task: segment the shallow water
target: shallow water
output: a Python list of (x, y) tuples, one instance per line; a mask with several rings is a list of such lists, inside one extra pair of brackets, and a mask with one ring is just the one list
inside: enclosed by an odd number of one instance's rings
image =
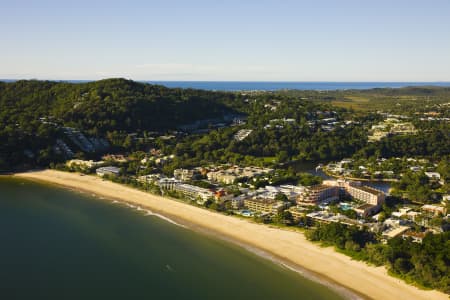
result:
[(162, 219), (146, 210), (129, 207), (123, 204), (84, 194), (19, 179), (1, 178), (0, 183), (0, 299), (343, 299), (334, 292), (293, 272), (227, 242), (197, 233)]

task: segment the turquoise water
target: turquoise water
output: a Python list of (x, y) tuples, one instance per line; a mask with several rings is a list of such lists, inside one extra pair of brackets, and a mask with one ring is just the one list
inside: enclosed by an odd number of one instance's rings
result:
[(230, 91), (253, 90), (269, 91), (284, 90), (288, 89), (293, 90), (332, 90), (361, 89), (386, 88), (398, 88), (410, 86), (450, 86), (450, 82), (284, 82), (244, 81), (145, 81), (148, 83), (164, 85), (164, 86), (172, 88), (190, 88), (207, 90)]
[[(189, 88), (220, 91), (235, 91), (252, 90), (265, 91), (288, 90), (315, 90), (319, 91), (332, 90), (343, 90), (354, 89), (358, 90), (380, 88), (398, 88), (412, 86), (435, 86), (448, 87), (450, 86), (450, 82), (319, 82), (305, 81), (301, 82), (289, 81), (277, 81), (273, 82), (267, 81), (165, 81), (157, 80), (155, 81), (141, 81), (143, 82), (153, 84), (163, 85), (170, 88)], [(78, 83), (91, 82), (90, 80), (69, 80), (66, 82)], [(13, 82), (17, 80), (5, 79), (0, 79), (0, 81), (9, 82)]]
[(1, 178), (0, 184), (0, 299), (343, 299), (328, 288), (306, 279), (293, 272), (229, 243), (197, 233), (119, 204), (86, 195), (22, 180)]

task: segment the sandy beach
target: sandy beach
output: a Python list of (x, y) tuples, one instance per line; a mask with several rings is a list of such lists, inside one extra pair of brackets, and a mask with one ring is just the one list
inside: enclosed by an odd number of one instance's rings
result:
[(351, 298), (357, 298), (356, 293), (368, 299), (428, 299), (449, 299), (449, 296), (441, 292), (421, 290), (389, 275), (384, 267), (374, 267), (355, 261), (344, 255), (336, 252), (331, 248), (322, 248), (306, 240), (303, 234), (287, 230), (283, 230), (223, 215), (176, 201), (127, 187), (93, 176), (82, 176), (76, 173), (69, 173), (51, 170), (15, 174), (14, 176), (51, 183), (113, 199), (125, 201), (148, 208), (154, 212), (174, 219), (194, 229), (201, 230), (229, 240), (263, 253), (270, 254), (274, 260), (293, 268), (305, 269), (317, 274), (321, 277), (356, 292)]

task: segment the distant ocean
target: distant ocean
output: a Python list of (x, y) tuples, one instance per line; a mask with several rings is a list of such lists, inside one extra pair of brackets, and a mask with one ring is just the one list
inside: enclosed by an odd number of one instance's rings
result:
[[(162, 85), (171, 88), (188, 88), (215, 91), (266, 91), (289, 90), (310, 90), (321, 91), (342, 90), (357, 89), (390, 88), (399, 88), (411, 86), (431, 86), (450, 87), (450, 82), (328, 82), (324, 81), (312, 82), (298, 82), (288, 81), (284, 82), (280, 81), (273, 82), (265, 81), (158, 81), (144, 81), (139, 82)], [(80, 83), (90, 82), (93, 80), (60, 80), (65, 82)], [(0, 81), (7, 82), (13, 82), (17, 80), (9, 79), (0, 79)]]
[(188, 88), (208, 90), (219, 91), (248, 91), (252, 90), (265, 91), (288, 90), (314, 90), (318, 91), (335, 90), (363, 89), (384, 88), (398, 88), (410, 86), (437, 86), (450, 87), (450, 82), (267, 82), (257, 81), (253, 82), (247, 81), (145, 81), (146, 83), (157, 84), (172, 88)]

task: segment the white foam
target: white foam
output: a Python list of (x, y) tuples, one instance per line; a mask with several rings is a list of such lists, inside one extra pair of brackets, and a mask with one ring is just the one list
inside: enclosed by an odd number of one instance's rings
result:
[(150, 210), (146, 210), (146, 216), (154, 216), (166, 221), (172, 224), (179, 226), (183, 228), (188, 228), (185, 225), (178, 223), (175, 221), (167, 217), (157, 213), (155, 213)]

